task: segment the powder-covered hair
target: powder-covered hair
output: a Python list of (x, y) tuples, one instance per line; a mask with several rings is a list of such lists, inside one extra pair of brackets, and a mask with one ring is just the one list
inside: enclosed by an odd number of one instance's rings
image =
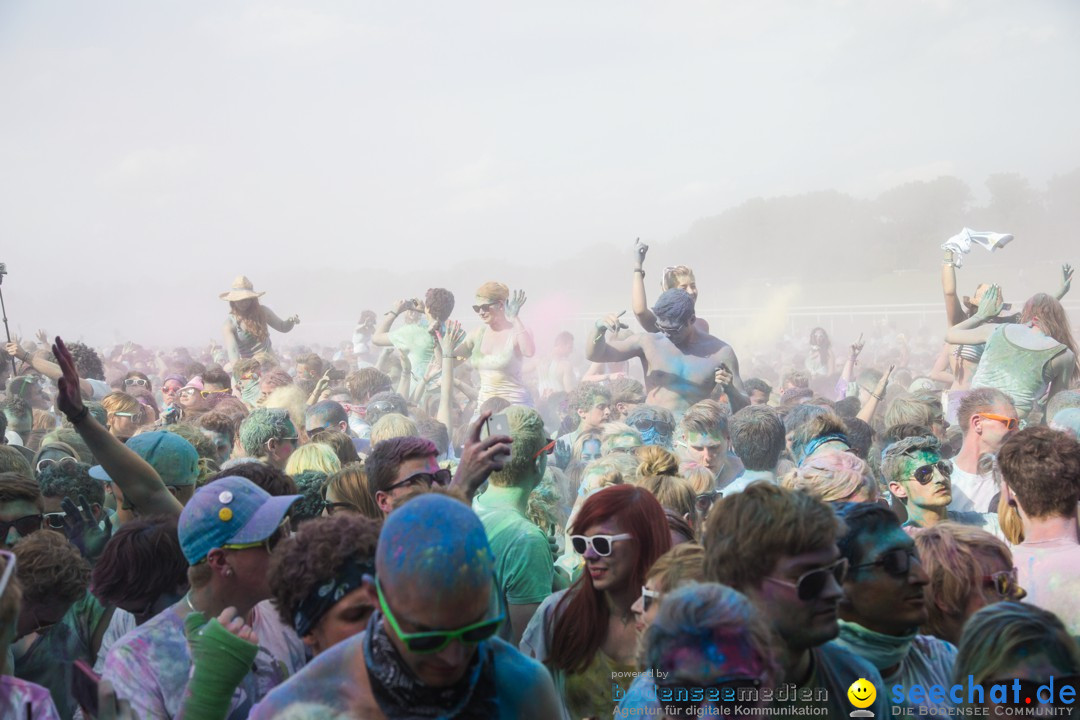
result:
[(400, 465), (408, 460), (438, 456), (438, 450), (434, 444), (427, 439), (410, 436), (389, 439), (374, 445), (365, 463), (365, 467), (372, 490), (385, 492), (395, 482)]
[(732, 669), (756, 665), (760, 670), (760, 680), (763, 687), (771, 687), (781, 677), (780, 669), (772, 649), (776, 641), (766, 619), (745, 596), (729, 587), (714, 583), (702, 583), (675, 589), (663, 597), (659, 612), (643, 635), (640, 663), (644, 668), (667, 673), (692, 670), (688, 668), (680, 668), (675, 660), (683, 655), (682, 649), (718, 648), (738, 650), (720, 653)]
[(426, 492), (405, 502), (387, 516), (378, 539), (376, 554), (376, 573), (386, 591), (405, 582), (428, 593), (432, 602), (439, 602), (449, 594), (478, 592), (491, 584), (494, 571), (494, 559), (483, 524), (470, 507), (458, 500), (437, 492)]
[(684, 290), (677, 288), (673, 288), (662, 292), (652, 309), (657, 319), (666, 325), (674, 326), (687, 324), (695, 315), (694, 301), (691, 295)]
[(795, 490), (804, 490), (827, 502), (851, 501), (854, 496), (861, 494), (863, 501), (876, 501), (879, 496), (877, 484), (867, 463), (848, 451), (819, 455), (811, 458), (782, 478), (781, 483), (784, 487)]
[(524, 405), (511, 405), (503, 413), (507, 419), (513, 441), (510, 456), (504, 463), (502, 470), (493, 472), (489, 478), (490, 485), (498, 487), (507, 487), (516, 485), (527, 474), (535, 471), (541, 461), (536, 455), (547, 442), (543, 419), (537, 411)]
[(295, 425), (291, 426), (289, 414), (285, 409), (273, 409), (264, 407), (255, 409), (240, 425), (239, 436), (241, 445), (249, 456), (256, 457), (263, 457), (267, 455), (266, 443), (272, 439), (279, 439), (295, 435), (296, 431)]
[(940, 454), (940, 443), (935, 436), (916, 436), (904, 438), (886, 447), (883, 452), (881, 467), (883, 476), (887, 482), (902, 482), (909, 479), (906, 472), (907, 462), (911, 455), (920, 451)]
[(602, 453), (606, 455), (610, 454), (615, 445), (616, 441), (625, 436), (630, 436), (636, 440), (636, 445), (640, 446), (642, 443), (641, 433), (635, 428), (625, 423), (619, 422), (604, 423), (601, 438)]
[(960, 620), (962, 624), (973, 596), (980, 596), (985, 604), (1000, 600), (996, 592), (988, 591), (983, 579), (994, 567), (987, 567), (985, 557), (994, 558), (1005, 568), (1013, 568), (1013, 558), (1008, 546), (995, 536), (977, 527), (951, 522), (941, 522), (916, 534), (914, 538), (920, 561), (929, 579), (926, 595), (933, 600), (927, 604), (929, 619), (923, 630), (940, 638), (946, 633), (949, 620)]
[(1043, 655), (1057, 669), (1059, 677), (1080, 674), (1080, 651), (1075, 640), (1055, 614), (1031, 604), (1015, 602), (998, 602), (982, 608), (972, 615), (965, 625), (959, 644), (953, 671), (953, 681), (967, 687), (968, 675), (972, 676), (972, 684), (979, 685), (985, 681), (1014, 676), (1012, 670), (1028, 656)]

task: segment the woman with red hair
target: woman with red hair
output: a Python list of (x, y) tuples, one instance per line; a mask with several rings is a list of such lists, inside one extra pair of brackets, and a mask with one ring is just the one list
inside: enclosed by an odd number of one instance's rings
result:
[(587, 497), (571, 527), (572, 549), (585, 558), (585, 573), (568, 589), (555, 593), (542, 603), (523, 634), (520, 650), (548, 666), (564, 704), (564, 717), (573, 718), (610, 716), (618, 700), (611, 686), (614, 682), (627, 689), (636, 671), (637, 635), (632, 607), (639, 596), (652, 563), (670, 548), (671, 540), (665, 513), (659, 502), (646, 490), (629, 484), (606, 487)]

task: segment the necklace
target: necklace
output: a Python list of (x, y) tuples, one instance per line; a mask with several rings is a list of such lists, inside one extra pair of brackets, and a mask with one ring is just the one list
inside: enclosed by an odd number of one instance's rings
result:
[(184, 595), (184, 600), (187, 605), (192, 612), (198, 612), (191, 601), (190, 596), (190, 590)]

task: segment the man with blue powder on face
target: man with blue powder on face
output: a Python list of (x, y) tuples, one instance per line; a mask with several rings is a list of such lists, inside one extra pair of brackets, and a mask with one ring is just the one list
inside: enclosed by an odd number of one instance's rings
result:
[(376, 583), (379, 605), (365, 631), (323, 653), (255, 708), (250, 718), (261, 720), (285, 714), (292, 718), (358, 717), (369, 718), (488, 718), (545, 720), (559, 715), (558, 704), (550, 678), (542, 666), (496, 636), (506, 614), (494, 585), (494, 561), (482, 523), (466, 504), (435, 491), (412, 499), (389, 515), (381, 531), (376, 552)]
[(618, 315), (610, 315), (596, 322), (596, 332), (589, 337), (586, 354), (591, 362), (621, 362), (636, 358), (642, 362), (648, 402), (680, 415), (692, 405), (711, 396), (716, 389), (726, 394), (733, 413), (750, 403), (744, 394), (737, 358), (731, 346), (703, 330), (696, 320), (693, 298), (684, 290), (676, 288), (663, 292), (652, 309), (660, 332), (635, 334), (622, 339), (606, 337), (609, 330), (614, 335), (623, 326)]

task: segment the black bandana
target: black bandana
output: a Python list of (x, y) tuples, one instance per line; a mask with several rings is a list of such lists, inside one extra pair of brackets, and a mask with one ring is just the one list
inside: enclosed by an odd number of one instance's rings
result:
[(294, 624), (297, 634), (301, 637), (308, 635), (328, 611), (347, 594), (362, 586), (364, 575), (374, 576), (375, 570), (372, 562), (360, 562), (354, 557), (349, 557), (333, 578), (313, 589), (301, 603), (294, 615)]
[(499, 716), (493, 659), (489, 642), (479, 643), (469, 668), (460, 682), (448, 688), (431, 688), (422, 684), (411, 671), (385, 632), (381, 612), (377, 610), (372, 616), (366, 629), (363, 647), (366, 666), (373, 696), (384, 714), (391, 720), (404, 720), (408, 718), (427, 718), (471, 720), (487, 720)]

